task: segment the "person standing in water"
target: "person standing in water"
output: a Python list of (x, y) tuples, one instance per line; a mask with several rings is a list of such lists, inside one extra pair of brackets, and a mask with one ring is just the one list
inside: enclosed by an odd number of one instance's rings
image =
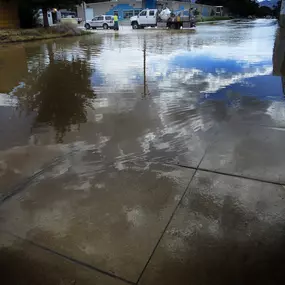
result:
[(119, 28), (118, 15), (117, 12), (114, 16), (114, 30), (117, 30), (118, 32)]

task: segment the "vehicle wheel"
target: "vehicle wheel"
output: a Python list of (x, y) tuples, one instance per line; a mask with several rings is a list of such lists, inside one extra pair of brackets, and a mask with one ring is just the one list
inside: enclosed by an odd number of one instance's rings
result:
[(104, 30), (108, 29), (108, 25), (106, 23), (104, 24), (103, 25), (103, 29), (106, 29)]
[(135, 29), (139, 29), (139, 26), (137, 22), (133, 22), (132, 24), (132, 28)]
[(85, 24), (85, 28), (88, 30), (92, 28), (91, 27), (90, 24), (86, 23), (88, 24)]

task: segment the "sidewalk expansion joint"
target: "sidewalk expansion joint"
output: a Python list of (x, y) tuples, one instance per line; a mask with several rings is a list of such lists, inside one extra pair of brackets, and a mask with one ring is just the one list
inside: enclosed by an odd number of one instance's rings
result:
[(13, 236), (18, 239), (28, 243), (36, 247), (41, 249), (54, 255), (56, 255), (69, 261), (73, 263), (81, 266), (108, 276), (115, 279), (125, 282), (127, 284), (135, 285), (135, 283), (111, 273), (98, 268), (87, 263), (76, 259), (77, 258), (74, 258), (58, 252), (45, 246), (39, 244), (32, 241), (28, 239), (23, 238), (10, 232), (6, 231), (6, 233)]

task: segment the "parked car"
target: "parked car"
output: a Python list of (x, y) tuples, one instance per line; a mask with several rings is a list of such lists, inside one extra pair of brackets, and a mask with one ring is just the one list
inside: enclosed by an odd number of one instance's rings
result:
[(95, 29), (99, 28), (108, 29), (113, 29), (114, 27), (114, 17), (110, 15), (100, 15), (102, 16), (97, 16), (90, 21), (86, 21), (85, 26), (86, 29)]

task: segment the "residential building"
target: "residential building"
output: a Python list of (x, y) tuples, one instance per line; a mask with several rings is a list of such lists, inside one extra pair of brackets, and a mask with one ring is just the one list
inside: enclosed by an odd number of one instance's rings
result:
[(17, 1), (13, 0), (0, 0), (0, 28), (8, 29), (11, 28), (18, 28), (20, 24), (20, 22), (18, 14), (18, 6)]

